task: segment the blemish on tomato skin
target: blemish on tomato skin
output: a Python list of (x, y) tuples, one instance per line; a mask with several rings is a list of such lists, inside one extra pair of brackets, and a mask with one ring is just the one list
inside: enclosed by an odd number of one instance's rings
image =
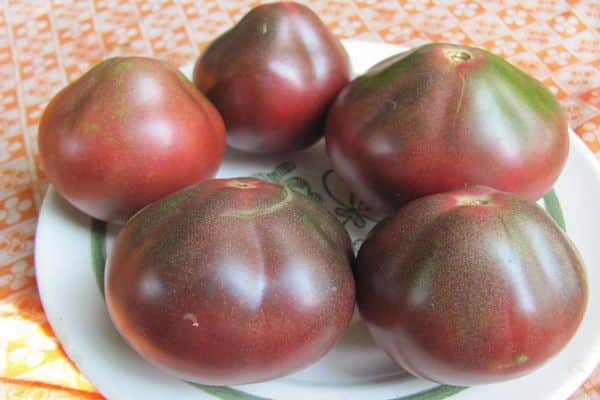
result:
[(199, 325), (196, 315), (192, 313), (185, 313), (182, 319), (191, 321), (192, 323), (191, 325), (196, 328), (200, 326)]
[[(244, 219), (252, 219), (252, 218), (270, 214), (281, 209), (288, 204), (294, 199), (294, 192), (284, 185), (279, 191), (281, 194), (271, 204), (252, 207), (247, 209), (231, 210), (220, 215), (223, 217), (232, 217)], [(262, 182), (258, 181), (254, 182), (250, 181), (231, 181), (226, 186), (244, 190), (247, 189), (260, 189)]]
[(453, 65), (468, 61), (474, 58), (473, 54), (469, 51), (463, 48), (457, 47), (459, 48), (453, 48), (444, 50), (444, 54), (447, 59), (451, 61)]
[(86, 138), (95, 136), (101, 128), (97, 125), (99, 124), (88, 122), (84, 122), (82, 127), (81, 130), (81, 135)]
[(233, 179), (235, 180), (228, 181), (225, 186), (240, 189), (254, 189), (258, 188), (259, 184), (259, 182), (258, 181), (246, 180), (237, 180)]
[(496, 369), (500, 370), (509, 368), (513, 368), (528, 361), (530, 359), (527, 355), (523, 353), (520, 353), (515, 356), (513, 360), (504, 364), (501, 364), (496, 367)]
[(482, 197), (478, 197), (480, 198), (457, 198), (457, 204), (468, 206), (480, 206), (491, 205), (491, 200), (488, 198)]

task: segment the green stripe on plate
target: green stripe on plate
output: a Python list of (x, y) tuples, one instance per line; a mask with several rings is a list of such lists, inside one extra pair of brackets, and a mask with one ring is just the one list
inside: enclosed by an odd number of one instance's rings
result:
[(561, 228), (562, 230), (566, 232), (566, 225), (564, 217), (558, 197), (554, 188), (553, 187), (544, 197), (544, 202), (545, 208), (548, 213)]
[(393, 399), (391, 400), (438, 400), (445, 399), (458, 393), (469, 388), (467, 387), (460, 387), (444, 385), (441, 385), (434, 388), (414, 394), (406, 396)]
[[(210, 386), (197, 384), (190, 382), (185, 382), (192, 386), (213, 396), (220, 400), (273, 400), (271, 399), (257, 396), (228, 387), (220, 386)], [(390, 400), (442, 400), (461, 392), (468, 387), (460, 387), (441, 385), (434, 388), (406, 396), (395, 398)]]
[(192, 382), (184, 381), (192, 386), (213, 396), (220, 400), (270, 400), (270, 399), (253, 395), (248, 393), (224, 386), (212, 386), (197, 384)]
[(91, 226), (91, 258), (97, 285), (103, 297), (104, 295), (104, 273), (107, 256), (106, 243), (106, 223), (96, 219), (92, 219)]

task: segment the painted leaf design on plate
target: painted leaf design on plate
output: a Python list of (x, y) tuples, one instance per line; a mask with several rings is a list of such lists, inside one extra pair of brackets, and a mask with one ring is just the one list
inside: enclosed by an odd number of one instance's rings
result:
[(322, 196), (317, 192), (313, 191), (310, 182), (304, 178), (299, 176), (291, 176), (289, 175), (297, 169), (296, 164), (291, 161), (284, 161), (278, 165), (270, 172), (260, 172), (252, 175), (257, 178), (268, 182), (286, 186), (298, 192), (306, 195), (322, 203)]
[(323, 173), (322, 178), (322, 184), (327, 195), (337, 204), (334, 210), (335, 214), (344, 225), (350, 223), (359, 228), (365, 227), (368, 221), (376, 222), (382, 217), (372, 210), (347, 188), (347, 187), (335, 173), (331, 168)]

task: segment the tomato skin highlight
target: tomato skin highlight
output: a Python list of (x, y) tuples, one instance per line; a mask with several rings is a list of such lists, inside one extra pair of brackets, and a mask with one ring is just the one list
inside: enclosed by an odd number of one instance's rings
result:
[(107, 267), (105, 285), (108, 311), (117, 329), (128, 343), (149, 362), (181, 379), (209, 385), (226, 385), (256, 382), (285, 375), (313, 363), (334, 346), (349, 322), (355, 307), (355, 286), (351, 268), (354, 257), (348, 234), (336, 218), (310, 198), (284, 187), (249, 178), (211, 180), (178, 192), (147, 207), (134, 216), (120, 232)]
[(42, 168), (59, 193), (78, 209), (91, 216), (100, 220), (123, 222), (145, 205), (182, 188), (215, 176), (222, 161), (225, 147), (225, 134), (223, 121), (216, 109), (176, 68), (162, 61), (141, 57), (117, 57), (103, 61), (58, 93), (50, 102), (44, 112), (39, 127), (39, 145)]
[(349, 59), (341, 44), (314, 12), (304, 5), (291, 2), (281, 2), (258, 6), (241, 19), (239, 23), (216, 39), (197, 60), (194, 71), (194, 83), (216, 106), (225, 120), (228, 144), (232, 147), (246, 152), (268, 154), (296, 151), (308, 147), (323, 136), (326, 114), (339, 91), (349, 82), (351, 74)]
[(358, 307), (375, 341), (391, 358), (414, 375), (446, 384), (462, 386), (495, 382), (520, 376), (541, 365), (564, 347), (574, 334), (582, 319), (587, 305), (588, 289), (584, 267), (577, 251), (563, 232), (540, 207), (525, 198), (483, 187), (473, 187), (425, 197), (412, 201), (375, 227), (359, 251), (355, 268)]
[(411, 200), (426, 195), (459, 189), (467, 185), (483, 185), (519, 194), (536, 201), (550, 189), (562, 170), (569, 150), (569, 138), (565, 116), (553, 95), (539, 82), (500, 58), (482, 49), (445, 43), (433, 43), (402, 53), (382, 62), (351, 82), (338, 96), (328, 116), (326, 137), (327, 151), (336, 172), (360, 198), (373, 208), (389, 212)]

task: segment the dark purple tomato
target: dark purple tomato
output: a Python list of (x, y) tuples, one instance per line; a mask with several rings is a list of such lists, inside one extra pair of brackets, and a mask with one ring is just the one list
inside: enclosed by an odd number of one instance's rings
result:
[(44, 112), (39, 127), (39, 144), (42, 167), (49, 180), (63, 197), (80, 210), (98, 219), (116, 221), (124, 221), (144, 206), (172, 192), (214, 176), (221, 163), (225, 146), (225, 133), (223, 121), (214, 106), (174, 67), (162, 61), (139, 57), (119, 57), (105, 60), (67, 86), (52, 99)]
[(227, 130), (227, 138), (229, 145), (237, 149), (254, 153), (275, 153), (299, 150), (312, 144), (324, 134), (325, 117), (329, 107), (340, 90), (350, 81), (350, 64), (346, 53), (340, 42), (328, 29), (315, 13), (305, 6), (291, 2), (281, 2), (258, 6), (241, 19), (238, 24), (215, 40), (197, 60), (194, 72), (194, 83), (216, 106), (223, 116)]
[(425, 197), (412, 201), (376, 226), (360, 249), (355, 270), (359, 310), (376, 342), (394, 360), (412, 374), (442, 383), (460, 386), (494, 382), (520, 376), (541, 365), (565, 346), (577, 329), (586, 308), (588, 292), (584, 268), (576, 250), (563, 232), (539, 206), (523, 197), (482, 187), (475, 187)]
[(107, 267), (105, 284), (108, 309), (114, 324), (125, 340), (145, 359), (169, 373), (185, 380), (212, 385), (239, 384), (260, 381), (284, 375), (313, 363), (335, 345), (351, 318), (355, 302), (355, 287), (351, 269), (353, 255), (348, 234), (340, 223), (314, 200), (284, 187), (249, 178), (211, 180), (176, 193), (146, 207), (132, 218), (119, 234)]
[(329, 114), (326, 137), (327, 149), (335, 171), (363, 201), (377, 209), (390, 211), (415, 198), (461, 188), (467, 185), (483, 185), (519, 194), (536, 201), (549, 190), (561, 172), (568, 153), (569, 143), (566, 121), (558, 103), (551, 93), (538, 81), (497, 56), (479, 48), (443, 43), (432, 43), (398, 55), (382, 62), (347, 86), (339, 95)]

